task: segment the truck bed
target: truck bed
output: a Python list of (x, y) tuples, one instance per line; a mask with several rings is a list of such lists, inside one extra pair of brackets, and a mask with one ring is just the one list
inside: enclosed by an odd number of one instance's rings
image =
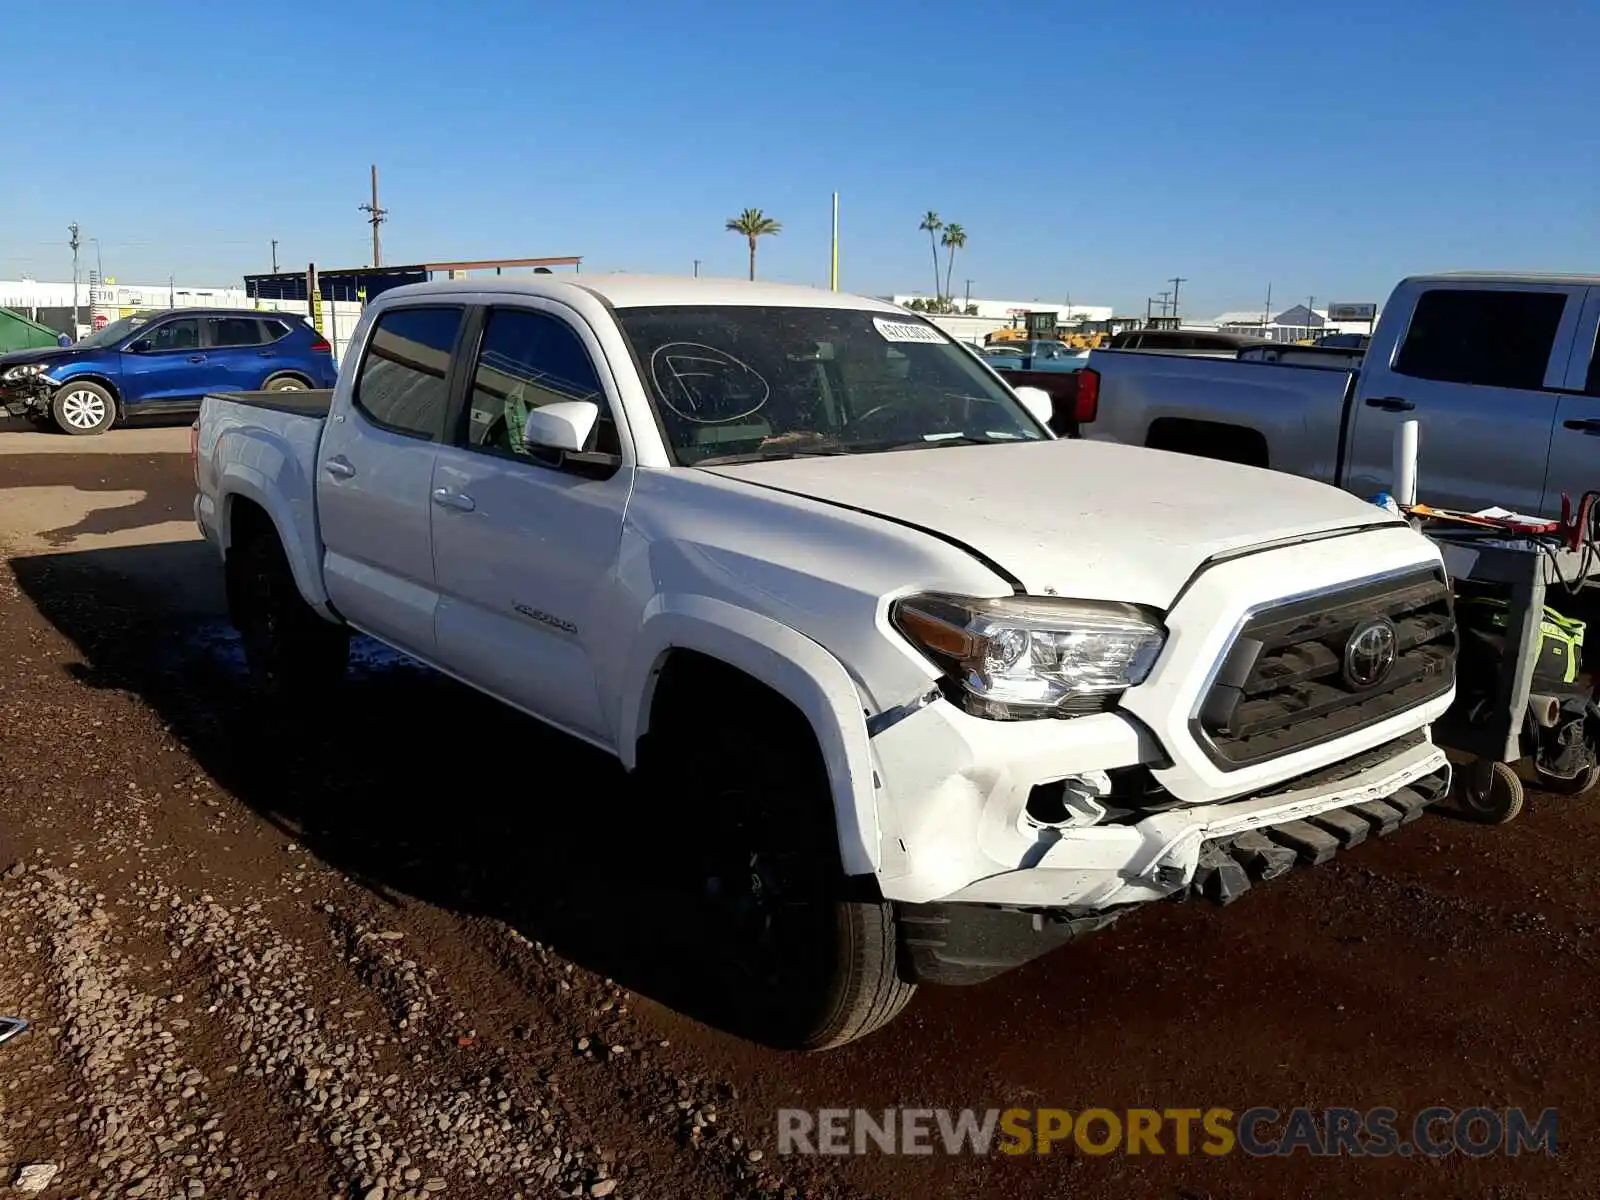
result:
[(327, 417), (334, 393), (332, 389), (308, 389), (293, 391), (236, 391), (208, 393), (207, 398), (322, 420)]
[[(1237, 461), (1251, 462), (1258, 456), (1270, 468), (1328, 482), (1338, 481), (1342, 473), (1341, 448), (1356, 371), (1330, 355), (1324, 365), (1170, 355), (1162, 353), (1095, 350), (1087, 365), (1101, 376), (1098, 418), (1083, 429), (1086, 438), (1135, 445), (1153, 445), (1223, 458), (1221, 451), (1240, 451)], [(1215, 433), (1202, 445), (1186, 445), (1188, 431), (1216, 425), (1236, 432), (1227, 447), (1214, 446)]]

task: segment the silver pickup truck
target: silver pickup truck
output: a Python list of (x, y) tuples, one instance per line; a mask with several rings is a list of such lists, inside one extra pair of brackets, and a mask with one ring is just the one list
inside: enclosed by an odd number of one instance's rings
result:
[(1333, 355), (1241, 353), (1237, 360), (1094, 350), (1084, 370), (1097, 386), (1098, 412), (1080, 428), (1088, 439), (1167, 449), (1270, 468), (1337, 484), (1363, 497), (1390, 487), (1396, 428), (1408, 418), (1420, 421), (1419, 497), (1435, 506), (1475, 510), (1494, 504), (1529, 514), (1560, 515), (1562, 493), (1577, 497), (1600, 482), (1600, 358), (1595, 353), (1600, 317), (1600, 276), (1447, 274), (1404, 279), (1389, 298), (1359, 367)]

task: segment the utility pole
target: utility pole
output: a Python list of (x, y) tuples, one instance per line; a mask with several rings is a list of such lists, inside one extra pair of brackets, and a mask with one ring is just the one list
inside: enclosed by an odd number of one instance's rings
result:
[(701, 260), (695, 259), (693, 262), (693, 274), (695, 278), (699, 278), (699, 271)]
[(78, 340), (80, 327), (79, 267), (80, 227), (75, 221), (68, 226), (70, 237), (69, 243), (73, 256), (73, 324), (72, 337), (74, 341)]
[(1315, 299), (1315, 295), (1308, 295), (1307, 308), (1308, 313), (1306, 325), (1308, 338), (1310, 336), (1313, 326), (1313, 322), (1316, 316), (1314, 307)]
[(832, 215), (830, 253), (830, 290), (837, 292), (839, 288), (839, 194), (835, 191), (832, 195)]
[(970, 294), (971, 296), (971, 285), (973, 281), (970, 279), (965, 279), (965, 294), (964, 307), (970, 307), (971, 303)]
[(1169, 298), (1172, 294), (1169, 290), (1158, 293), (1161, 309), (1161, 314), (1164, 318), (1168, 315), (1169, 305)]
[(272, 263), (272, 274), (278, 274), (277, 247), (279, 243), (277, 239), (271, 239)]
[(368, 221), (372, 228), (373, 258), (373, 267), (381, 266), (381, 252), (380, 225), (387, 217), (388, 211), (380, 206), (379, 200), (377, 167), (374, 163), (371, 167), (371, 202), (357, 206), (359, 210), (369, 213)]
[(1272, 319), (1271, 307), (1272, 285), (1270, 280), (1267, 287), (1266, 299), (1263, 312), (1263, 319), (1262, 323), (1263, 335), (1265, 337), (1266, 330)]
[(1172, 291), (1172, 315), (1175, 321), (1179, 318), (1179, 291), (1181, 287), (1181, 283), (1188, 280), (1183, 277), (1173, 277), (1170, 281), (1174, 283), (1174, 288)]
[(1146, 327), (1150, 326), (1152, 318), (1152, 312), (1153, 298), (1147, 297), (1147, 306)]

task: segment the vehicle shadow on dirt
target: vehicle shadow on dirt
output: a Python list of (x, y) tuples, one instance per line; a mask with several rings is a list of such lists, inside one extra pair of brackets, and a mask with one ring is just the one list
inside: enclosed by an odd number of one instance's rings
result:
[(691, 881), (676, 875), (660, 835), (663, 805), (694, 814), (693, 797), (646, 797), (613, 759), (361, 638), (349, 681), (315, 707), (286, 715), (266, 713), (251, 701), (238, 642), (220, 613), (197, 614), (196, 596), (220, 569), (205, 543), (187, 542), (12, 558), (19, 585), (40, 612), (75, 644), (85, 661), (67, 668), (87, 686), (130, 691), (152, 706), (206, 772), (233, 795), (327, 862), (393, 904), (417, 899), (468, 915), (501, 919), (570, 960), (697, 1020), (746, 1036), (752, 1035), (717, 985), (720, 949), (695, 918)]

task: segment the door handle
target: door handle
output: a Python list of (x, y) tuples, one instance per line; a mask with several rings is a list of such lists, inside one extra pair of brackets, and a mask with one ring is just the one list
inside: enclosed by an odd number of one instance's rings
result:
[(329, 460), (324, 464), (324, 468), (328, 475), (338, 479), (348, 479), (356, 476), (356, 469), (349, 461), (341, 457), (336, 457)]
[(458, 511), (467, 512), (475, 511), (475, 502), (470, 496), (444, 488), (437, 488), (432, 493), (432, 500), (437, 505)]
[(269, 350), (258, 350), (258, 356), (265, 358), (276, 357), (276, 352)]
[(1568, 420), (1563, 423), (1566, 429), (1577, 431), (1593, 436), (1600, 435), (1600, 419), (1582, 419), (1578, 420)]
[(1390, 412), (1412, 411), (1415, 407), (1414, 403), (1399, 397), (1370, 397), (1364, 402), (1368, 406)]
[(205, 355), (192, 355), (188, 357), (188, 361), (192, 363), (199, 363), (205, 361)]

